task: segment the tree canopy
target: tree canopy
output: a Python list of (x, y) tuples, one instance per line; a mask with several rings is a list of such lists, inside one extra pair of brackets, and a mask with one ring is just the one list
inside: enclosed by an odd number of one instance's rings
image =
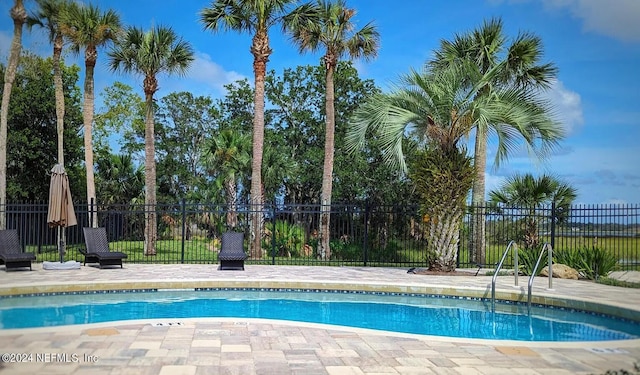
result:
[[(49, 191), (50, 170), (57, 162), (57, 148), (55, 100), (51, 57), (46, 59), (29, 53), (24, 53), (15, 78), (8, 120), (8, 174), (7, 197), (8, 201), (43, 201), (47, 199)], [(70, 67), (62, 66), (65, 98), (67, 109), (65, 116), (66, 127), (64, 131), (64, 136), (66, 140), (65, 159), (68, 163), (66, 170), (70, 178), (71, 190), (74, 197), (82, 197), (84, 192), (84, 173), (80, 164), (82, 157), (82, 140), (79, 134), (82, 124), (82, 115), (80, 107), (80, 91), (77, 85), (79, 77), (79, 68), (75, 66)], [(5, 66), (0, 65), (0, 70), (4, 73)]]

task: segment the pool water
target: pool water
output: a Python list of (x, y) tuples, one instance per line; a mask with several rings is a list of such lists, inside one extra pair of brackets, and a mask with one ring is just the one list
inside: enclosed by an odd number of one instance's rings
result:
[(418, 295), (398, 295), (327, 291), (281, 291), (230, 289), (202, 291), (182, 290), (54, 295), (0, 298), (0, 329), (8, 329), (82, 324), (137, 319), (173, 319), (201, 317), (257, 318), (319, 323), (417, 334), (471, 338), (531, 341), (590, 341), (640, 339), (640, 323), (580, 311), (534, 306), (529, 311), (525, 305), (510, 303), (496, 303), (496, 309), (492, 310), (490, 301), (484, 300)]

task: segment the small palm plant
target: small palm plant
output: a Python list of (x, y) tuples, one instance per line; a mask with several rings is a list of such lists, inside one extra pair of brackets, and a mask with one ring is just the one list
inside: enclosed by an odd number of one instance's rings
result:
[(544, 175), (537, 178), (530, 174), (517, 174), (509, 178), (500, 188), (490, 192), (489, 197), (492, 204), (515, 208), (523, 209), (525, 217), (520, 221), (522, 228), (522, 237), (517, 239), (520, 243), (522, 249), (539, 249), (540, 241), (538, 231), (540, 222), (543, 218), (541, 211), (544, 207), (552, 205), (555, 209), (554, 218), (560, 222), (567, 219), (571, 204), (577, 195), (577, 190), (554, 176)]

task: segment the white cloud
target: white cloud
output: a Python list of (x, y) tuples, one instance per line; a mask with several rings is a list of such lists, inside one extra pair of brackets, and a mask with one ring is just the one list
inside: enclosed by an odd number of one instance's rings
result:
[[(544, 7), (551, 10), (567, 9), (573, 17), (583, 20), (583, 30), (604, 35), (629, 42), (640, 42), (640, 1), (634, 0), (543, 0)], [(531, 2), (534, 0), (486, 0), (490, 5), (495, 6), (500, 5), (505, 2), (511, 4), (515, 4), (527, 2)]]
[(584, 124), (581, 96), (577, 93), (566, 88), (561, 81), (556, 81), (543, 95), (550, 101), (553, 106), (557, 119), (562, 123), (565, 128), (567, 135), (569, 135), (573, 133)]
[(504, 183), (505, 183), (506, 179), (504, 176), (494, 175), (487, 173), (485, 173), (485, 197), (488, 198), (489, 192), (500, 189)]
[(640, 1), (636, 0), (611, 0), (607, 1), (599, 0), (544, 0), (545, 5), (554, 8), (567, 8), (573, 16), (582, 20), (584, 30), (601, 34), (625, 41), (630, 42), (640, 42)]
[(195, 57), (196, 57), (188, 73), (188, 78), (195, 80), (199, 83), (215, 89), (217, 92), (224, 92), (224, 85), (246, 78), (246, 77), (234, 71), (225, 71), (220, 65), (213, 61), (208, 54), (197, 52)]
[(634, 161), (638, 159), (638, 151), (633, 147), (591, 147), (577, 147), (574, 153), (561, 156), (554, 156), (550, 164), (551, 169), (560, 175), (564, 175), (571, 184), (578, 189), (581, 201), (587, 203), (607, 203), (616, 200), (627, 202), (639, 202), (638, 190), (639, 188), (640, 174)]
[(613, 198), (615, 199), (609, 199), (604, 202), (603, 203), (603, 204), (614, 205), (624, 205), (630, 203), (622, 199), (617, 199)]

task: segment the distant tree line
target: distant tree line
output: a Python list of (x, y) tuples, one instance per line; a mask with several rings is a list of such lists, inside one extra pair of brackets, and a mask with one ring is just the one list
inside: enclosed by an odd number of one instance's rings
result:
[[(159, 202), (170, 203), (184, 199), (188, 202), (229, 203), (234, 197), (237, 203), (249, 203), (250, 162), (253, 91), (246, 79), (226, 86), (227, 94), (219, 99), (182, 92), (169, 93), (155, 101), (156, 152)], [(286, 204), (320, 204), (324, 134), (324, 66), (301, 66), (278, 74), (274, 70), (267, 73), (265, 87), (269, 106), (265, 112), (265, 161), (263, 168), (265, 201)], [(12, 96), (9, 119), (9, 176), (8, 201), (46, 201), (48, 196), (49, 171), (56, 162), (56, 133), (55, 102), (51, 59), (27, 53), (22, 57)], [(116, 81), (98, 94), (104, 104), (96, 109), (94, 135), (96, 190), (101, 204), (144, 203), (144, 101), (131, 87)], [(361, 102), (379, 90), (371, 80), (362, 80), (350, 62), (340, 62), (336, 70), (335, 89), (342, 100), (336, 101), (336, 126), (333, 201), (339, 203), (393, 204), (399, 202), (418, 203), (410, 180), (383, 162), (381, 150), (373, 139), (361, 153), (346, 153), (344, 142), (349, 117)], [(86, 192), (82, 137), (82, 111), (77, 66), (63, 66), (65, 89), (65, 162), (75, 202), (85, 202)], [(235, 188), (227, 188), (232, 182)]]

